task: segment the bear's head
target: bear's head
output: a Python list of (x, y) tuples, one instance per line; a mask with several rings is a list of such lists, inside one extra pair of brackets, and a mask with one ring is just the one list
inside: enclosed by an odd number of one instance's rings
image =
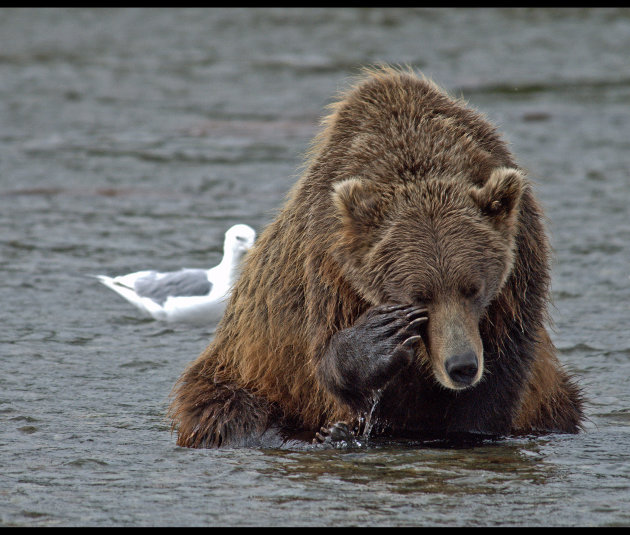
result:
[(373, 305), (392, 303), (423, 305), (427, 307), (429, 320), (424, 338), (425, 351), (417, 350), (439, 384), (449, 389), (458, 390), (475, 385), (483, 377), (484, 365), (483, 344), (480, 333), (480, 324), (489, 305), (502, 291), (514, 263), (520, 199), (526, 186), (526, 180), (519, 169), (500, 167), (494, 169), (482, 184), (476, 185), (462, 177), (435, 178), (410, 182), (396, 181), (386, 184), (359, 177), (348, 178), (334, 184), (332, 195), (334, 209), (340, 225), (335, 237), (334, 257), (345, 279), (364, 300)]

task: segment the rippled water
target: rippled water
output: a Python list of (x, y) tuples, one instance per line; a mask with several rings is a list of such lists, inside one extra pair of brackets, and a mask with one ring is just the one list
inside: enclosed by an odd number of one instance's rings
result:
[[(0, 524), (26, 526), (85, 525), (438, 525), (630, 525), (630, 338), (628, 334), (630, 291), (630, 10), (407, 10), (403, 9), (271, 10), (0, 9), (0, 319)], [(270, 221), (295, 177), (322, 110), (360, 65), (383, 62), (412, 64), (486, 114), (503, 129), (521, 163), (530, 170), (547, 213), (555, 252), (553, 278), (555, 341), (568, 368), (579, 376), (589, 401), (587, 431), (581, 435), (515, 439), (460, 449), (381, 445), (347, 451), (191, 450), (176, 447), (165, 414), (170, 389), (186, 364), (203, 350), (213, 333), (199, 328), (165, 325), (143, 319), (127, 303), (86, 276), (95, 273), (118, 274), (145, 268), (171, 269), (216, 265), (225, 228), (240, 221), (261, 229)]]

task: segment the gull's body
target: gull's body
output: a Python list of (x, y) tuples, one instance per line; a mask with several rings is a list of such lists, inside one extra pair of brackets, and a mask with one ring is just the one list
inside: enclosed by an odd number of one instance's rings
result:
[(253, 245), (255, 238), (255, 231), (247, 225), (239, 224), (230, 228), (225, 235), (223, 260), (216, 266), (207, 270), (186, 268), (172, 272), (158, 272), (154, 270), (146, 270), (115, 277), (97, 275), (98, 280), (116, 292), (139, 309), (157, 320), (172, 322), (207, 323), (216, 323), (221, 317), (238, 272), (238, 267), (243, 256)]

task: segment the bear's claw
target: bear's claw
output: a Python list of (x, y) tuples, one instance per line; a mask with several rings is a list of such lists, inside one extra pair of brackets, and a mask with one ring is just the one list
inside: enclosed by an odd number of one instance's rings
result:
[(315, 433), (315, 437), (312, 441), (313, 444), (333, 444), (345, 442), (348, 446), (354, 444), (356, 441), (354, 436), (346, 422), (338, 422), (328, 427), (321, 427), (320, 431)]

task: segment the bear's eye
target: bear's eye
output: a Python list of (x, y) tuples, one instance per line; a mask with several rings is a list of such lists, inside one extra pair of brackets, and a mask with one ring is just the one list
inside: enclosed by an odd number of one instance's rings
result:
[(460, 288), (460, 292), (463, 297), (468, 299), (472, 299), (478, 297), (481, 293), (483, 289), (483, 283), (471, 283), (466, 285), (465, 285)]
[(415, 296), (414, 303), (415, 303), (421, 306), (427, 305), (431, 303), (432, 299), (431, 295), (427, 293), (423, 293), (421, 294), (416, 294)]

